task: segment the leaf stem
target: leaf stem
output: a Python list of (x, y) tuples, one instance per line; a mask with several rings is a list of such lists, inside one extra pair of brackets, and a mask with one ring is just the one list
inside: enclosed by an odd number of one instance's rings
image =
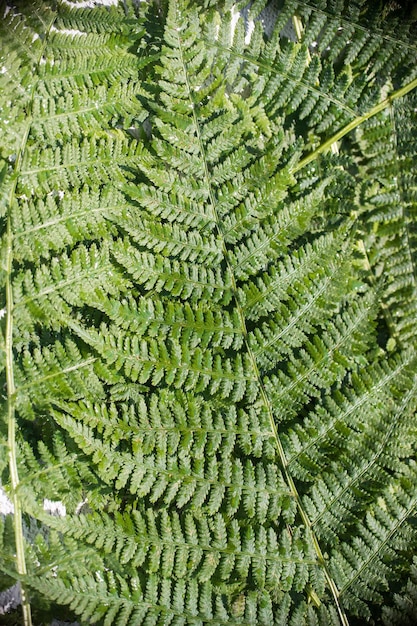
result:
[[(7, 223), (7, 252), (6, 269), (7, 273), (6, 292), (6, 305), (7, 309), (6, 320), (6, 333), (5, 340), (6, 362), (7, 404), (8, 433), (9, 465), (12, 494), (11, 494), (14, 511), (13, 515), (16, 553), (16, 568), (20, 578), (24, 578), (27, 574), (23, 533), (22, 512), (18, 494), (19, 478), (17, 465), (16, 442), (15, 398), (16, 394), (13, 365), (13, 296), (11, 278), (13, 252), (12, 247), (12, 235), (11, 220), (9, 215)], [(24, 583), (21, 582), (21, 596), (24, 626), (32, 626), (31, 610), (29, 600)]]
[(333, 144), (341, 139), (357, 127), (372, 117), (379, 113), (392, 104), (392, 102), (404, 96), (417, 87), (417, 77), (409, 83), (391, 94), (382, 101), (373, 107), (366, 113), (357, 117), (346, 125), (331, 137), (325, 141), (313, 151), (305, 157), (296, 165), (292, 171), (293, 174), (297, 172), (313, 161), (322, 153), (331, 148)]
[[(13, 227), (11, 215), (15, 200), (15, 194), (17, 183), (17, 174), (21, 166), (29, 135), (32, 121), (32, 112), (35, 89), (37, 82), (33, 81), (29, 101), (28, 114), (22, 135), (14, 166), (14, 179), (11, 184), (8, 196), (7, 211), (6, 254), (5, 264), (6, 274), (5, 286), (6, 290), (6, 312), (5, 345), (7, 403), (8, 449), (11, 495), (11, 499), (14, 509), (13, 517), (16, 554), (16, 569), (20, 580), (23, 621), (23, 626), (33, 626), (31, 608), (28, 594), (24, 580), (27, 574), (22, 515), (22, 509), (18, 491), (20, 483), (18, 470), (16, 436), (17, 427), (16, 422), (16, 389), (14, 377), (13, 319), (13, 287), (12, 283), (13, 263)], [(46, 45), (46, 41), (55, 19), (55, 13), (52, 13), (48, 28), (45, 29), (44, 41), (39, 53), (37, 63), (33, 69), (34, 73), (40, 62)]]
[[(18, 490), (20, 484), (17, 463), (16, 440), (16, 423), (15, 408), (16, 390), (14, 378), (13, 331), (13, 288), (12, 283), (13, 261), (13, 233), (11, 213), (17, 181), (16, 176), (10, 190), (8, 206), (7, 229), (6, 239), (7, 243), (6, 252), (6, 320), (5, 341), (6, 363), (7, 408), (8, 434), (9, 464), (12, 503), (14, 510), (13, 516), (16, 554), (16, 568), (20, 579), (23, 620), (24, 626), (32, 626), (31, 609), (29, 599), (25, 585), (22, 579), (27, 575), (22, 518), (22, 512)], [(15, 173), (20, 166), (30, 130), (30, 121), (27, 121), (16, 160), (14, 169)]]

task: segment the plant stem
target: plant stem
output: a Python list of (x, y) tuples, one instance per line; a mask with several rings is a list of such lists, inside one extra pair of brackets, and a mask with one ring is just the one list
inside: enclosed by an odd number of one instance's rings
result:
[(386, 108), (391, 105), (393, 101), (402, 97), (417, 87), (417, 78), (408, 84), (394, 92), (385, 99), (376, 105), (366, 113), (357, 117), (346, 125), (334, 135), (325, 141), (296, 165), (291, 173), (295, 173), (316, 159), (318, 155), (326, 151), (331, 148), (333, 144), (341, 139), (350, 132), (360, 125)]
[[(6, 305), (7, 309), (6, 322), (6, 333), (5, 340), (6, 362), (7, 404), (9, 461), (10, 477), (12, 492), (12, 501), (14, 509), (14, 525), (16, 556), (16, 566), (17, 572), (22, 579), (27, 575), (23, 534), (22, 513), (18, 493), (19, 481), (16, 452), (16, 434), (15, 401), (16, 390), (14, 381), (13, 358), (13, 297), (11, 277), (13, 252), (12, 245), (12, 235), (11, 220), (9, 215), (7, 223), (7, 260)], [(21, 582), (21, 596), (24, 626), (32, 626), (31, 610), (29, 600), (24, 583)]]
[[(33, 626), (31, 608), (28, 594), (24, 580), (27, 574), (22, 517), (22, 509), (18, 492), (20, 483), (19, 478), (17, 459), (16, 430), (16, 412), (15, 408), (16, 396), (16, 390), (14, 376), (13, 323), (13, 287), (12, 283), (13, 261), (13, 226), (11, 217), (15, 199), (15, 193), (18, 179), (17, 174), (21, 166), (31, 127), (33, 102), (37, 82), (36, 79), (31, 87), (28, 110), (28, 114), (18, 149), (14, 166), (14, 176), (8, 193), (6, 246), (6, 313), (5, 346), (7, 401), (8, 444), (9, 467), (11, 490), (11, 499), (14, 509), (13, 515), (16, 553), (16, 569), (20, 579), (23, 626)], [(45, 30), (44, 40), (39, 52), (37, 62), (32, 72), (38, 67), (44, 52), (49, 33), (55, 19), (55, 13), (52, 13), (48, 26)]]

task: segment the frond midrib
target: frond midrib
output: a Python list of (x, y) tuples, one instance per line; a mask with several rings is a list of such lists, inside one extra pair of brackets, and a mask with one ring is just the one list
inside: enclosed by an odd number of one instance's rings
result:
[(293, 479), (289, 471), (288, 463), (282, 443), (280, 439), (273, 415), (273, 411), (263, 382), (257, 366), (256, 358), (248, 341), (248, 336), (244, 314), (239, 301), (238, 291), (232, 266), (229, 259), (229, 255), (220, 224), (216, 209), (216, 203), (200, 130), (188, 77), (187, 67), (183, 55), (180, 35), (176, 32), (179, 51), (190, 102), (192, 106), (192, 113), (201, 155), (204, 165), (205, 178), (209, 191), (210, 201), (214, 215), (218, 234), (222, 242), (224, 257), (230, 273), (232, 283), (231, 287), (240, 321), (246, 349), (253, 368), (254, 374), (259, 386), (264, 406), (268, 414), (272, 432), (275, 440), (282, 469), (291, 492), (296, 502), (304, 525), (312, 540), (319, 564), (323, 570), (331, 591), (342, 625), (349, 626), (349, 621), (339, 599), (340, 593), (329, 569), (318, 541)]

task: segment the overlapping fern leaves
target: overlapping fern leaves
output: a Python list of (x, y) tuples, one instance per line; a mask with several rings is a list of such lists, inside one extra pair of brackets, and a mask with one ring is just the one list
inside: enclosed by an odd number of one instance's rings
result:
[[(9, 465), (2, 464), (3, 483), (14, 503), (15, 560), (9, 517), (4, 518), (3, 586), (22, 580), (25, 624), (60, 609), (88, 624), (310, 624), (401, 623), (401, 607), (413, 600), (415, 573), (410, 561), (417, 542), (414, 526), (416, 501), (415, 416), (417, 393), (415, 334), (414, 140), (416, 48), (412, 39), (413, 23), (389, 10), (373, 10), (365, 3), (290, 1), (278, 4), (272, 36), (263, 33), (264, 2), (253, 2), (245, 25), (233, 3), (172, 1), (168, 3), (87, 8), (66, 1), (4, 7), (1, 87), (3, 256), (5, 421), (1, 433), (1, 449), (9, 449)], [(44, 511), (47, 498), (64, 503), (67, 515), (58, 518)], [(296, 28), (297, 42), (281, 34), (290, 21)], [(23, 544), (20, 516), (32, 530)]]

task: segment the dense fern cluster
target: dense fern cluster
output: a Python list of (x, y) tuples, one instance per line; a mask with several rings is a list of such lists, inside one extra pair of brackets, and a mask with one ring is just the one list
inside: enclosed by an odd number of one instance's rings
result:
[[(335, 0), (238, 3), (181, 1), (109, 4), (63, 1), (2, 4), (0, 68), (2, 279), (2, 369), (5, 415), (0, 432), (2, 482), (15, 513), (1, 516), (1, 588), (21, 580), (24, 626), (60, 615), (88, 624), (246, 624), (251, 625), (412, 624), (415, 616), (415, 553), (417, 354), (415, 348), (417, 293), (415, 210), (416, 47), (413, 14), (390, 5)], [(60, 503), (61, 515), (52, 515), (50, 501)], [(273, 14), (274, 25), (265, 29), (266, 16)]]

